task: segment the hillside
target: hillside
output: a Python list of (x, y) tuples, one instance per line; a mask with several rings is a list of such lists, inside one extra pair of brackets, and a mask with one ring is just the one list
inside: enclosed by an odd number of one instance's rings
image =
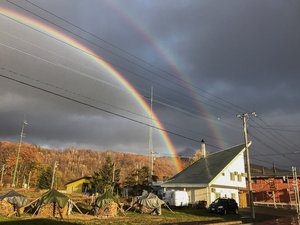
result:
[[(23, 183), (27, 183), (29, 175), (30, 173), (30, 186), (33, 187), (36, 185), (38, 177), (43, 169), (46, 169), (48, 166), (53, 167), (55, 160), (59, 163), (57, 170), (58, 174), (57, 185), (62, 188), (66, 182), (84, 176), (90, 176), (102, 166), (108, 154), (116, 164), (116, 168), (121, 169), (120, 177), (122, 183), (131, 171), (138, 166), (148, 166), (149, 162), (147, 156), (141, 155), (137, 155), (126, 153), (110, 151), (96, 151), (89, 149), (80, 149), (68, 148), (63, 150), (49, 149), (39, 147), (39, 146), (23, 143), (21, 148), (18, 169), (16, 180), (17, 187), (21, 187)], [(4, 185), (11, 184), (17, 155), (18, 143), (8, 142), (0, 142), (0, 167), (4, 164), (6, 165), (3, 181)], [(171, 177), (177, 173), (172, 160), (170, 157), (156, 157), (154, 165), (154, 174), (159, 177), (159, 180), (163, 180), (167, 177)], [(181, 159), (183, 169), (189, 165), (189, 160)]]

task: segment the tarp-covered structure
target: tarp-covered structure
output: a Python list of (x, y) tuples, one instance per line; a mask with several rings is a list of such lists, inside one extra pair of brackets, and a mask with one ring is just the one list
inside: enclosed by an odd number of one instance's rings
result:
[(137, 204), (142, 207), (144, 207), (152, 210), (151, 211), (151, 212), (158, 215), (161, 215), (161, 205), (165, 204), (165, 202), (159, 198), (158, 197), (158, 196), (152, 193), (149, 193), (142, 196), (138, 199)]
[(117, 216), (118, 212), (120, 209), (118, 205), (118, 198), (111, 193), (111, 192), (108, 191), (106, 192), (97, 198), (96, 197), (95, 203), (94, 214), (99, 217), (112, 217)]
[(40, 204), (42, 205), (43, 204), (56, 203), (60, 206), (58, 207), (64, 208), (66, 205), (69, 199), (70, 198), (60, 192), (54, 189), (51, 189), (43, 194), (40, 200)]
[[(38, 208), (35, 210), (34, 215), (36, 212), (41, 216), (59, 216), (63, 219), (63, 215), (69, 215), (71, 208), (72, 210), (71, 200), (68, 199), (70, 198), (55, 189), (51, 189), (43, 194), (41, 198), (38, 201)], [(70, 202), (70, 204), (66, 203)]]
[(108, 203), (113, 202), (118, 203), (118, 198), (114, 196), (113, 195), (112, 193), (107, 191), (108, 192), (106, 192), (100, 196), (96, 198), (95, 202), (95, 206), (99, 207), (100, 208), (104, 205)]
[(16, 192), (17, 191), (12, 190), (5, 194), (0, 196), (0, 201), (4, 200), (17, 207), (20, 208), (26, 205), (29, 201), (27, 197)]

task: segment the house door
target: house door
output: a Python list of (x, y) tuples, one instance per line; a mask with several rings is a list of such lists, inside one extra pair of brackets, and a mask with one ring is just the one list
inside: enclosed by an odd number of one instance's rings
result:
[(239, 208), (243, 208), (247, 207), (247, 196), (246, 192), (240, 191), (239, 192)]

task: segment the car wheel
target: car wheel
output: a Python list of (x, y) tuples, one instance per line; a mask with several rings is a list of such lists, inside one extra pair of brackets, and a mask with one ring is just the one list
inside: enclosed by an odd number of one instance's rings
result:
[(225, 208), (223, 214), (226, 215), (227, 214), (227, 210)]

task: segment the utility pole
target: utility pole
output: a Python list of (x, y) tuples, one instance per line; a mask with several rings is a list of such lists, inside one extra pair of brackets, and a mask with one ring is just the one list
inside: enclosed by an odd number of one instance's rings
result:
[(115, 176), (115, 163), (113, 163), (113, 168), (112, 181), (114, 184)]
[(152, 181), (153, 172), (154, 156), (153, 148), (152, 135), (152, 125), (153, 127), (152, 112), (153, 96), (153, 85), (151, 88), (151, 92), (150, 109), (151, 109), (150, 114), (150, 119), (149, 136), (149, 167), (149, 183), (153, 182)]
[(24, 129), (25, 123), (27, 126), (27, 123), (25, 119), (25, 117), (22, 124), (22, 127), (20, 139), (18, 150), (17, 155), (16, 163), (14, 171), (12, 186), (14, 189), (15, 185), (15, 181), (18, 165), (19, 155), (22, 141)]
[(55, 171), (58, 165), (58, 163), (59, 162), (55, 161), (53, 171), (53, 173), (51, 185), (51, 190), (53, 187), (54, 183)]
[(32, 172), (30, 170), (28, 178), (27, 189), (30, 189), (30, 184), (31, 174)]
[(249, 197), (251, 212), (251, 216), (254, 221), (255, 217), (255, 213), (253, 201), (252, 184), (251, 176), (250, 163), (248, 146), (247, 129), (247, 119), (251, 117), (252, 116), (256, 116), (255, 112), (250, 113), (252, 114), (245, 113), (241, 115), (237, 115), (237, 117), (242, 119), (243, 123), (244, 133), (245, 145), (246, 151), (247, 169), (248, 187)]
[(5, 169), (5, 166), (7, 165), (3, 164), (2, 167), (1, 177), (0, 182), (0, 189), (2, 187), (3, 181), (3, 177)]
[(296, 167), (292, 167), (293, 179), (293, 185), (294, 185), (296, 190), (294, 190), (294, 186), (293, 189), (295, 192), (295, 197), (297, 208), (297, 213), (299, 216), (300, 212), (300, 208), (299, 201), (300, 203), (299, 192), (298, 185), (297, 174)]

